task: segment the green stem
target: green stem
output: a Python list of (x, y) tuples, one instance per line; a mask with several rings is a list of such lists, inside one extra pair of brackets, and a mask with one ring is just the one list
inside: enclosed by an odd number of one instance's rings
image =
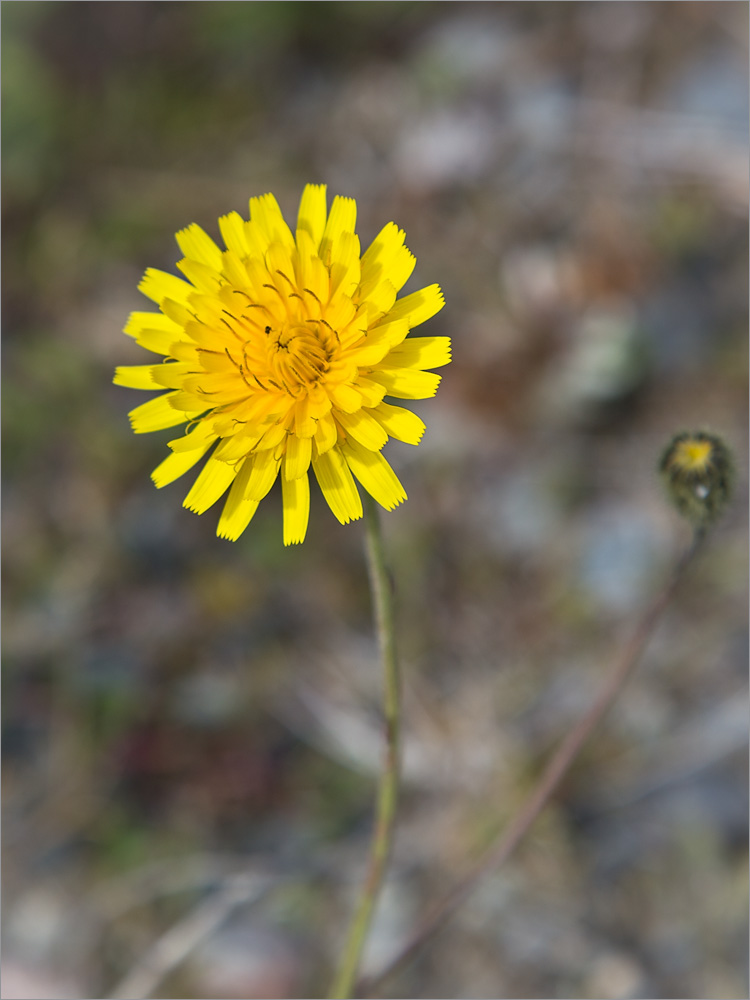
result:
[(366, 554), (375, 621), (384, 675), (384, 712), (386, 745), (385, 758), (378, 791), (375, 826), (371, 844), (368, 870), (330, 995), (333, 1000), (345, 1000), (351, 995), (361, 956), (383, 880), (392, 845), (399, 786), (400, 758), (400, 678), (395, 643), (390, 581), (385, 561), (381, 528), (375, 501), (365, 496)]

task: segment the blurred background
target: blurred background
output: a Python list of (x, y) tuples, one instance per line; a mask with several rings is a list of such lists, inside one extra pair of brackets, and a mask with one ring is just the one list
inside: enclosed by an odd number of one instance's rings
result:
[(174, 231), (194, 221), (218, 238), (217, 217), (270, 190), (291, 219), (307, 181), (357, 198), (363, 247), (391, 219), (404, 228), (418, 264), (406, 291), (439, 281), (448, 303), (425, 332), (451, 335), (455, 353), (436, 398), (413, 405), (428, 425), (418, 450), (392, 441), (386, 451), (410, 497), (383, 521), (397, 589), (399, 639), (405, 677), (405, 784), (394, 860), (364, 965), (372, 973), (388, 960), (424, 908), (443, 893), (507, 822), (558, 741), (587, 707), (630, 623), (659, 585), (690, 532), (663, 500), (654, 466), (671, 434), (701, 427), (723, 434), (739, 458), (738, 495), (660, 627), (636, 676), (515, 858), (481, 886), (444, 932), (385, 991), (395, 997), (746, 997), (747, 831), (747, 422), (748, 4), (743, 2), (4, 3), (2, 8), (4, 421), (4, 997), (304, 997), (324, 994), (363, 871), (380, 753), (380, 675), (362, 553), (363, 523), (339, 526), (316, 491), (307, 542), (285, 550), (276, 488), (236, 545), (215, 538), (218, 508), (198, 518), (180, 507), (191, 477), (157, 492), (149, 479), (173, 432), (133, 437), (126, 413), (147, 396), (111, 385), (114, 366), (149, 360), (121, 331), (130, 310), (152, 308), (135, 288), (147, 265), (175, 271)]

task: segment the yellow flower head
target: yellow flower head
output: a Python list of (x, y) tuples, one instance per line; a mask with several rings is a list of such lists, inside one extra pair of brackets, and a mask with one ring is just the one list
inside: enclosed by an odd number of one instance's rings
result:
[(159, 306), (160, 312), (133, 312), (124, 330), (146, 349), (165, 356), (161, 363), (117, 368), (114, 383), (133, 388), (170, 390), (132, 410), (130, 417), (136, 434), (187, 424), (183, 435), (168, 443), (172, 453), (151, 474), (157, 488), (176, 480), (214, 448), (183, 503), (197, 514), (205, 511), (229, 490), (216, 534), (236, 541), (280, 473), (282, 484), (285, 545), (303, 542), (308, 524), (310, 465), (333, 514), (344, 524), (363, 515), (355, 478), (387, 510), (407, 498), (401, 484), (380, 451), (390, 436), (416, 446), (424, 431), (423, 421), (411, 411), (384, 401), (384, 397), (419, 399), (434, 396), (441, 376), (426, 371), (450, 362), (449, 337), (408, 337), (410, 330), (436, 314), (445, 302), (437, 284), (396, 300), (416, 261), (404, 244), (404, 233), (393, 223), (387, 224), (362, 256), (355, 231), (356, 201), (336, 196), (328, 213), (325, 185), (308, 185), (302, 194), (295, 235), (290, 231), (272, 194), (250, 199), (250, 222), (234, 211), (218, 220), (226, 251), (222, 251), (197, 224), (182, 230), (175, 237), (184, 256), (177, 264), (187, 280), (149, 268), (138, 288)]

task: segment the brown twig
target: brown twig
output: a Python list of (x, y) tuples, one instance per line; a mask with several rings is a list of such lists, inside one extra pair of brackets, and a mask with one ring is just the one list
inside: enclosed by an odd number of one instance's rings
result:
[(537, 784), (497, 842), (488, 849), (458, 883), (433, 909), (418, 926), (397, 956), (379, 973), (357, 983), (356, 996), (374, 995), (383, 984), (406, 965), (420, 948), (442, 927), (469, 896), (484, 876), (504, 863), (520, 843), (572, 765), (585, 742), (612, 704), (636, 665), (660, 617), (670, 602), (679, 583), (701, 544), (704, 534), (699, 529), (695, 533), (692, 543), (677, 562), (667, 583), (646, 609), (629, 639), (623, 647), (600, 694), (588, 711), (563, 741), (543, 772)]
[(141, 1000), (150, 996), (172, 970), (188, 957), (201, 943), (211, 936), (236, 908), (260, 901), (272, 887), (273, 879), (251, 874), (243, 874), (230, 877), (219, 890), (204, 900), (163, 934), (118, 983), (109, 995), (112, 998), (127, 998), (131, 1000)]

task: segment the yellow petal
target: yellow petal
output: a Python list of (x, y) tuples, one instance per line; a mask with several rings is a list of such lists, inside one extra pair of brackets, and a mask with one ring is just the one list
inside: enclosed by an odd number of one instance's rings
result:
[(295, 235), (296, 245), (296, 253), (291, 254), (295, 267), (295, 275), (298, 288), (301, 289), (306, 285), (307, 262), (313, 257), (317, 255), (316, 247), (314, 246), (312, 238), (307, 230), (298, 228)]
[(379, 422), (365, 410), (361, 409), (352, 414), (342, 413), (337, 414), (338, 421), (349, 436), (353, 438), (369, 450), (378, 451), (384, 446), (388, 439), (388, 434)]
[(198, 290), (214, 295), (218, 290), (221, 283), (218, 271), (202, 263), (186, 257), (177, 262), (177, 266)]
[(246, 498), (258, 501), (262, 500), (270, 490), (276, 480), (281, 462), (275, 457), (273, 448), (260, 452), (256, 452), (252, 455), (253, 465), (245, 493)]
[(203, 456), (216, 439), (214, 437), (203, 440), (200, 446), (191, 450), (179, 451), (174, 451), (152, 472), (151, 477), (157, 488), (161, 488), (177, 479), (192, 468)]
[(356, 202), (353, 198), (337, 195), (333, 201), (323, 236), (323, 238), (333, 241), (343, 232), (355, 233), (356, 221), (357, 209)]
[(328, 303), (330, 295), (330, 283), (329, 274), (319, 256), (311, 256), (304, 259), (300, 258), (300, 266), (302, 273), (302, 289), (306, 307), (313, 303), (322, 308)]
[(396, 253), (393, 258), (384, 268), (384, 275), (399, 292), (413, 272), (416, 262), (416, 257), (405, 247), (401, 247)]
[(379, 279), (384, 274), (384, 269), (402, 247), (405, 239), (405, 232), (394, 223), (389, 221), (382, 229), (362, 256), (362, 272), (363, 282)]
[(180, 340), (173, 343), (170, 348), (170, 356), (178, 360), (188, 362), (197, 370), (201, 363), (199, 356), (198, 349), (195, 344), (185, 340)]
[(319, 418), (314, 437), (316, 447), (319, 454), (323, 454), (332, 448), (336, 443), (338, 439), (338, 429), (335, 420), (330, 412)]
[(344, 524), (361, 517), (363, 512), (360, 497), (348, 466), (344, 460), (338, 446), (313, 457), (313, 469), (322, 492), (330, 508), (338, 520)]
[(434, 284), (425, 288), (410, 294), (397, 301), (390, 311), (388, 321), (403, 318), (407, 319), (411, 328), (415, 327), (433, 316), (444, 307), (444, 297), (439, 285)]
[(360, 281), (360, 246), (359, 239), (355, 234), (348, 232), (342, 232), (333, 242), (331, 247), (330, 264), (331, 291), (332, 295), (337, 291), (350, 296)]
[(191, 363), (177, 362), (167, 362), (152, 367), (152, 377), (156, 386), (171, 388), (178, 388), (182, 387), (186, 377), (196, 371), (196, 365)]
[[(185, 304), (170, 298), (165, 298), (160, 304), (161, 309), (164, 314), (183, 330), (189, 323), (193, 321), (194, 317)], [(191, 289), (192, 295), (197, 294), (195, 289)]]
[(174, 392), (164, 394), (143, 404), (130, 411), (129, 415), (134, 433), (146, 433), (159, 430), (178, 425), (198, 414), (201, 410), (194, 410), (190, 412), (180, 412), (173, 407), (173, 400), (178, 394)]
[(135, 339), (138, 344), (148, 350), (164, 355), (168, 355), (172, 344), (182, 336), (182, 328), (170, 318), (162, 313), (144, 312), (132, 312), (123, 331)]
[(327, 392), (319, 384), (312, 387), (307, 394), (300, 399), (295, 405), (294, 412), (294, 433), (301, 437), (311, 437), (316, 433), (317, 421), (331, 410), (332, 404)]
[(217, 526), (217, 535), (232, 541), (236, 540), (246, 528), (256, 511), (259, 505), (258, 501), (247, 499), (244, 495), (252, 468), (252, 456), (249, 456), (243, 463), (231, 487)]
[(368, 315), (368, 327), (386, 320), (389, 321), (395, 318), (401, 318), (401, 316), (393, 317), (392, 312), (397, 295), (396, 288), (389, 279), (383, 279), (367, 296), (363, 301)]
[(398, 398), (413, 399), (422, 399), (434, 396), (442, 376), (429, 372), (416, 371), (409, 369), (394, 369), (382, 368), (372, 372), (370, 376), (372, 380), (381, 383), (385, 388), (385, 394)]
[(269, 245), (266, 255), (266, 265), (275, 284), (285, 298), (291, 291), (296, 291), (295, 274), (291, 253), (292, 248), (276, 241)]
[[(326, 312), (325, 320), (334, 330), (338, 331), (341, 342), (345, 342), (344, 330), (350, 340), (356, 339), (353, 334), (361, 329), (362, 325), (357, 319), (357, 310), (350, 297), (343, 295), (332, 297)], [(347, 330), (351, 323), (353, 328)]]
[(414, 268), (416, 261), (415, 257), (403, 244), (405, 234), (392, 221), (382, 229), (362, 258), (362, 296), (366, 298), (382, 280), (388, 279), (397, 291), (406, 283)]
[(311, 460), (312, 448), (312, 441), (310, 437), (302, 438), (292, 434), (287, 439), (284, 463), (284, 480), (294, 480), (306, 475)]
[(362, 397), (357, 391), (347, 384), (340, 384), (330, 389), (329, 394), (335, 406), (345, 412), (353, 412), (362, 406)]
[[(193, 374), (198, 373), (202, 369), (207, 372), (216, 373), (222, 372), (226, 374), (232, 372), (237, 376), (240, 360), (228, 349), (221, 350), (218, 346), (212, 349), (207, 349), (195, 347), (193, 349), (198, 364), (193, 366)], [(235, 353), (242, 357), (239, 349)]]
[(300, 477), (291, 479), (282, 476), (283, 522), (283, 535), (284, 545), (298, 544), (304, 541), (308, 525), (310, 505), (310, 492), (308, 475), (306, 473)]
[(331, 250), (335, 241), (343, 232), (354, 234), (356, 225), (356, 201), (351, 198), (336, 196), (333, 201), (321, 242), (319, 253), (324, 263), (329, 265)]
[(137, 338), (142, 331), (150, 328), (172, 332), (178, 337), (182, 328), (168, 317), (159, 312), (135, 311), (130, 313), (124, 331), (127, 335)]
[(392, 349), (387, 358), (388, 366), (401, 367), (419, 369), (431, 369), (449, 364), (451, 360), (451, 342), (449, 337), (437, 336), (433, 337), (410, 337)]
[(270, 420), (274, 418), (280, 419), (286, 417), (293, 404), (292, 400), (285, 394), (281, 393), (275, 394), (271, 392), (258, 392), (256, 395), (240, 402), (238, 410), (234, 415), (238, 421), (244, 421), (249, 424), (253, 422)]
[(227, 249), (232, 251), (241, 259), (245, 258), (250, 252), (245, 230), (245, 222), (237, 211), (233, 211), (221, 217), (218, 222), (221, 234)]
[(353, 385), (362, 398), (363, 406), (371, 408), (377, 406), (382, 400), (385, 394), (385, 390), (384, 386), (377, 383), (365, 376), (359, 375)]
[(118, 366), (115, 371), (113, 382), (116, 385), (137, 389), (159, 389), (160, 383), (154, 380), (153, 373), (153, 369), (162, 366), (146, 365), (140, 365), (136, 366)]
[(205, 398), (206, 406), (214, 406), (243, 398), (248, 395), (248, 387), (236, 370), (232, 369), (231, 371), (194, 374), (186, 377), (183, 384), (186, 391)]
[(237, 467), (218, 460), (211, 455), (183, 502), (183, 506), (199, 514), (203, 513), (219, 499), (226, 491), (237, 475)]
[(247, 271), (242, 262), (241, 258), (233, 249), (229, 249), (222, 254), (222, 263), (221, 267), (222, 273), (228, 282), (238, 289), (244, 289), (248, 287), (249, 283)]
[(168, 446), (175, 452), (179, 452), (190, 451), (196, 449), (201, 449), (203, 454), (206, 449), (205, 445), (213, 442), (217, 436), (210, 420), (202, 420), (192, 430), (188, 429), (186, 433), (180, 437), (168, 442)]
[(404, 319), (382, 324), (369, 332), (359, 341), (343, 352), (343, 356), (352, 359), (357, 366), (364, 367), (376, 364), (380, 361), (397, 345), (407, 337), (409, 330), (408, 322)]
[(176, 240), (185, 257), (201, 263), (211, 269), (218, 271), (221, 267), (221, 252), (219, 248), (198, 224), (192, 224), (176, 234)]
[(290, 230), (284, 219), (275, 197), (271, 193), (258, 197), (250, 198), (250, 213), (252, 222), (256, 224), (267, 238), (269, 242), (280, 241), (291, 249), (295, 244)]
[(182, 412), (183, 416), (183, 420), (188, 420), (194, 416), (198, 416), (206, 410), (211, 408), (212, 404), (205, 397), (181, 389), (168, 394), (170, 406), (176, 411)]
[[(250, 251), (250, 259), (262, 258), (271, 240), (271, 239), (255, 220), (252, 219), (244, 224), (245, 237)], [(250, 205), (252, 210), (253, 199), (251, 199)]]
[(321, 384), (316, 384), (309, 390), (307, 395), (309, 412), (313, 418), (318, 419), (331, 410), (331, 403), (327, 393)]
[(229, 463), (236, 463), (250, 454), (258, 444), (263, 432), (261, 428), (252, 426), (248, 429), (244, 428), (228, 437), (223, 438), (215, 453), (215, 457)]
[(237, 346), (237, 339), (233, 336), (228, 322), (224, 325), (213, 323), (205, 323), (191, 320), (185, 327), (185, 335), (191, 338), (194, 344), (206, 350), (215, 350), (222, 351), (226, 347), (233, 348)]
[(288, 430), (284, 421), (279, 421), (268, 428), (263, 434), (258, 443), (258, 451), (264, 451), (268, 449), (273, 449), (280, 443), (285, 440), (288, 434)]
[(297, 229), (306, 231), (311, 238), (315, 253), (317, 252), (325, 229), (327, 212), (326, 205), (326, 185), (307, 184), (303, 192), (298, 213)]
[(387, 510), (391, 510), (407, 498), (403, 487), (388, 463), (379, 452), (371, 451), (348, 439), (341, 447), (345, 459), (357, 479), (376, 501)]
[(148, 268), (138, 286), (139, 290), (158, 304), (162, 303), (166, 298), (181, 304), (185, 304), (190, 296), (195, 290), (190, 284), (173, 275), (154, 268)]
[(381, 402), (372, 412), (373, 416), (378, 420), (390, 436), (403, 442), (414, 445), (418, 444), (425, 430), (425, 423), (414, 413), (404, 408)]

